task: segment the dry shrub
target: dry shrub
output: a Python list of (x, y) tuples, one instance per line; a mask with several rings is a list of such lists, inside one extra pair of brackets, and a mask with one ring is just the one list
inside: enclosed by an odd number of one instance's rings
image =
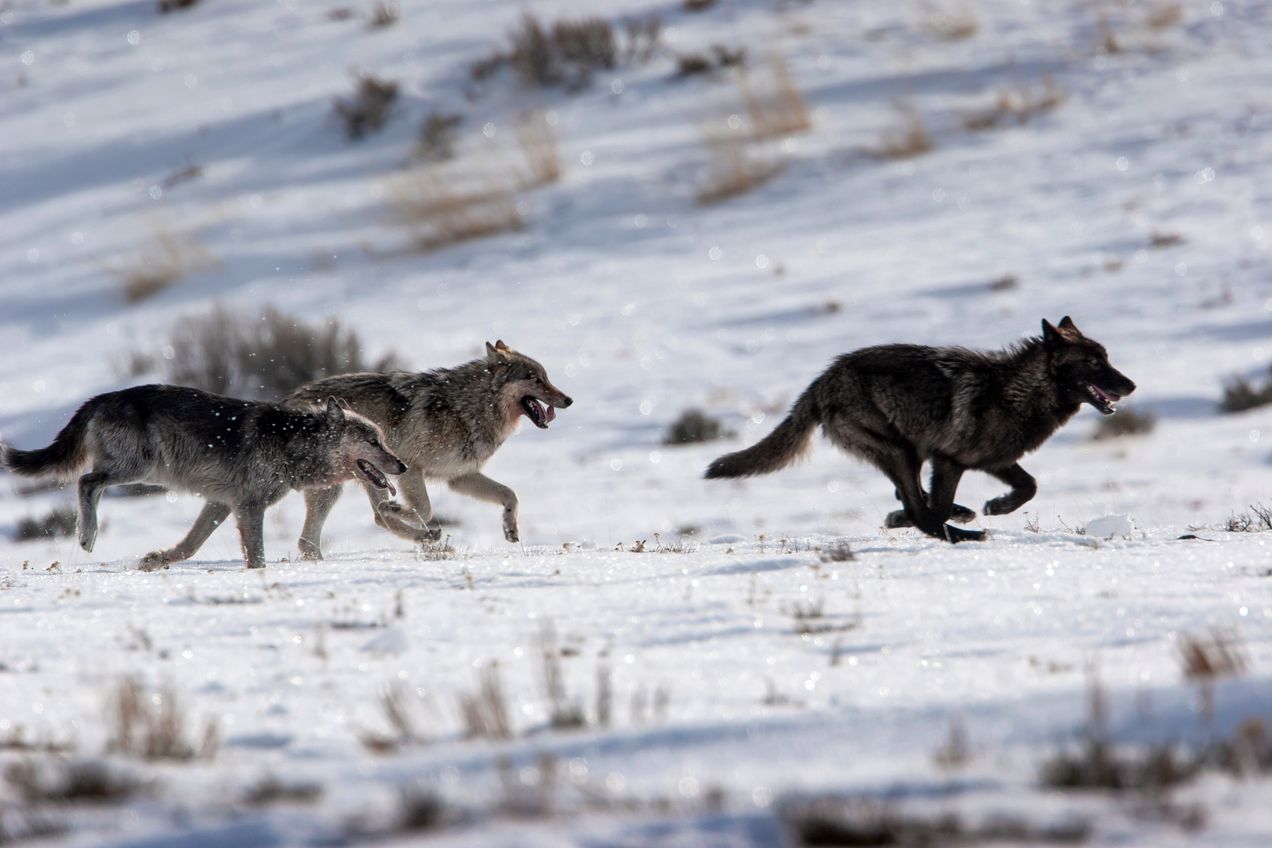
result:
[(878, 145), (867, 150), (868, 154), (878, 159), (895, 160), (915, 157), (931, 151), (934, 147), (934, 143), (921, 113), (913, 106), (907, 103), (899, 103), (894, 106), (897, 116), (897, 123), (884, 130)]
[(475, 186), (472, 180), (462, 181), (455, 175), (431, 167), (417, 167), (403, 171), (388, 183), (389, 212), (395, 223), (407, 230), (415, 248), (427, 252), (473, 239), (520, 229), (523, 223), (510, 180), (488, 170)]
[(357, 140), (384, 127), (392, 113), (392, 107), (399, 95), (399, 85), (396, 81), (383, 79), (367, 73), (356, 75), (356, 89), (351, 97), (336, 100), (333, 105), (334, 112), (343, 120), (347, 137), (351, 140)]
[(1156, 416), (1149, 412), (1140, 412), (1130, 407), (1124, 407), (1119, 409), (1115, 415), (1102, 417), (1093, 432), (1091, 438), (1097, 441), (1134, 435), (1147, 435), (1154, 430), (1156, 423)]
[(717, 4), (718, 0), (682, 0), (682, 8), (687, 12), (700, 12), (708, 10)]
[(974, 11), (969, 5), (961, 4), (957, 6), (943, 7), (924, 3), (921, 12), (920, 30), (930, 37), (944, 41), (961, 41), (975, 36), (979, 30), (980, 22)]
[(77, 527), (77, 511), (71, 508), (61, 507), (52, 510), (41, 518), (27, 517), (19, 520), (16, 526), (14, 536), (16, 541), (32, 541), (74, 535)]
[(432, 113), (421, 124), (416, 147), (416, 155), (425, 161), (440, 162), (454, 158), (457, 129), (463, 120), (462, 115), (451, 113)]
[(165, 375), (169, 382), (236, 397), (277, 400), (309, 380), (355, 371), (391, 369), (399, 364), (392, 354), (372, 363), (363, 358), (361, 343), (355, 331), (343, 327), (337, 320), (310, 323), (294, 318), (268, 304), (259, 316), (237, 312), (219, 304), (206, 313), (186, 316), (176, 321), (164, 359)]
[(669, 426), (662, 443), (666, 445), (679, 445), (712, 441), (731, 435), (718, 420), (707, 415), (701, 410), (695, 408), (686, 410)]
[(1191, 681), (1215, 680), (1243, 675), (1249, 666), (1248, 657), (1239, 637), (1233, 629), (1214, 628), (1205, 634), (1185, 634), (1180, 637), (1178, 648), (1181, 670), (1185, 678)]
[(707, 205), (729, 199), (746, 193), (764, 184), (779, 173), (784, 166), (779, 162), (759, 159), (752, 152), (749, 139), (740, 129), (729, 127), (708, 129), (704, 134), (704, 141), (710, 156), (705, 177), (697, 189), (696, 200), (701, 205)]
[(527, 12), (516, 29), (509, 34), (509, 44), (506, 50), (496, 52), (473, 65), (470, 75), (479, 81), (492, 76), (504, 67), (509, 67), (523, 85), (534, 87), (564, 86), (574, 91), (590, 83), (593, 73), (598, 70), (610, 70), (617, 66), (619, 46), (613, 27), (608, 21), (598, 17), (586, 17), (573, 20), (562, 18), (548, 26), (532, 13)]
[(709, 73), (728, 68), (741, 67), (746, 63), (746, 48), (730, 48), (720, 44), (713, 44), (705, 52), (681, 54), (677, 56), (677, 67), (676, 76), (680, 78)]
[(570, 698), (566, 689), (564, 675), (560, 660), (561, 652), (557, 644), (554, 630), (550, 626), (546, 626), (540, 636), (540, 646), (542, 662), (541, 668), (543, 683), (549, 706), (549, 726), (557, 730), (574, 730), (586, 727), (587, 720), (580, 700)]
[(1037, 89), (1026, 86), (1000, 90), (991, 106), (965, 114), (960, 121), (964, 129), (973, 132), (985, 131), (1011, 125), (1023, 126), (1039, 116), (1050, 112), (1059, 107), (1065, 100), (1065, 95), (1049, 76), (1045, 76)]
[(26, 759), (11, 763), (5, 771), (5, 779), (14, 792), (28, 803), (71, 803), (75, 802), (116, 803), (129, 799), (145, 788), (146, 784), (130, 771), (101, 760), (48, 758), (38, 761)]
[(127, 303), (135, 303), (149, 298), (167, 289), (189, 274), (215, 265), (214, 256), (190, 234), (178, 232), (157, 223), (153, 228), (151, 241), (130, 262), (109, 269), (120, 279), (122, 296)]
[(113, 727), (113, 735), (108, 745), (109, 752), (146, 760), (164, 760), (187, 761), (197, 758), (212, 759), (219, 744), (219, 730), (215, 721), (208, 720), (197, 743), (186, 738), (186, 717), (183, 707), (170, 686), (152, 695), (147, 693), (136, 679), (128, 679), (121, 682), (110, 700), (109, 711)]
[(1158, 231), (1154, 229), (1150, 235), (1150, 247), (1158, 249), (1172, 247), (1182, 245), (1185, 241), (1184, 237), (1179, 233)]
[(818, 550), (819, 560), (824, 563), (833, 562), (846, 562), (855, 560), (855, 556), (848, 542), (841, 541)]
[(1097, 35), (1098, 39), (1097, 50), (1108, 55), (1114, 55), (1122, 53), (1124, 49), (1119, 41), (1105, 12), (1101, 11), (1097, 15)]
[(368, 26), (373, 29), (391, 27), (400, 21), (400, 9), (396, 3), (387, 2), (387, 0), (378, 0), (373, 7), (368, 22)]
[(1243, 377), (1233, 377), (1224, 385), (1222, 397), (1219, 404), (1220, 411), (1227, 413), (1238, 413), (1266, 405), (1272, 404), (1272, 369), (1264, 382), (1250, 381)]
[(522, 114), (514, 125), (514, 137), (527, 169), (520, 173), (519, 185), (523, 189), (532, 189), (560, 181), (562, 169), (556, 134), (547, 116), (541, 110)]
[(741, 72), (738, 81), (753, 137), (758, 140), (777, 138), (809, 130), (812, 125), (807, 106), (795, 83), (784, 60), (776, 56), (769, 58), (766, 69), (757, 73)]
[(191, 8), (197, 4), (200, 0), (158, 0), (157, 5), (157, 11), (161, 14), (165, 14), (174, 11), (182, 10)]
[(248, 788), (242, 796), (243, 803), (252, 806), (262, 806), (279, 803), (311, 803), (319, 799), (323, 794), (323, 787), (319, 783), (299, 781), (285, 782), (273, 774), (266, 774)]
[(776, 813), (794, 848), (802, 846), (925, 846), (980, 845), (1003, 843), (1021, 845), (1074, 844), (1086, 841), (1092, 828), (1086, 821), (1075, 819), (1053, 824), (1038, 826), (1016, 817), (1002, 815), (990, 817), (979, 823), (969, 823), (953, 812), (926, 814), (904, 812), (891, 803), (868, 797), (827, 796), (783, 802)]

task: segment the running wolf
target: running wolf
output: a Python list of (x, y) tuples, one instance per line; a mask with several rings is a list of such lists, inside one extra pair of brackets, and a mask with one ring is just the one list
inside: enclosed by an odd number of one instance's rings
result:
[[(717, 458), (706, 471), (706, 478), (742, 477), (773, 472), (790, 464), (805, 450), (817, 425), (837, 447), (877, 466), (893, 483), (904, 508), (888, 515), (888, 527), (915, 526), (927, 534), (953, 542), (984, 539), (985, 532), (963, 530), (946, 524), (947, 519), (965, 523), (976, 517), (974, 511), (954, 503), (955, 490), (965, 469), (983, 470), (1011, 487), (1011, 491), (984, 504), (985, 515), (1010, 514), (1036, 494), (1036, 480), (1017, 463), (1021, 456), (1037, 448), (1074, 415), (1085, 401), (1105, 415), (1114, 414), (1117, 401), (1136, 390), (1133, 382), (1110, 365), (1104, 346), (1084, 336), (1067, 315), (1055, 327), (1043, 319), (1042, 334), (999, 352), (898, 344), (873, 347), (842, 355), (800, 395), (785, 421), (753, 447)], [(926, 459), (932, 466), (930, 493), (921, 488), (920, 469)]]
[[(406, 506), (390, 501), (380, 487), (365, 485), (377, 524), (402, 538), (423, 542), (439, 539), (441, 529), (428, 526), (433, 513), (424, 480), (445, 480), (454, 491), (503, 506), (503, 531), (508, 542), (519, 541), (518, 500), (513, 490), (479, 473), (481, 468), (517, 426), (522, 415), (543, 430), (555, 419), (555, 407), (568, 408), (574, 401), (553, 385), (541, 363), (509, 348), (502, 340), (486, 345), (486, 356), (456, 367), (423, 372), (358, 373), (321, 379), (298, 388), (283, 403), (312, 406), (331, 396), (384, 428), (387, 445), (407, 462), (411, 469), (399, 480)], [(303, 557), (321, 560), (321, 532), (326, 519), (341, 491), (340, 485), (306, 490), (307, 517), (298, 543)]]
[(48, 447), (27, 451), (5, 446), (0, 458), (7, 469), (24, 476), (69, 475), (91, 463), (91, 470), (79, 478), (78, 540), (84, 551), (93, 551), (98, 527), (96, 511), (103, 489), (108, 486), (142, 480), (203, 495), (208, 500), (189, 534), (172, 549), (150, 553), (141, 562), (142, 570), (152, 570), (191, 557), (228, 514), (235, 512), (247, 568), (264, 567), (263, 517), (265, 510), (293, 489), (331, 485), (355, 477), (378, 489), (393, 489), (385, 475), (403, 473), (407, 467), (383, 445), (383, 436), (375, 424), (329, 400), (324, 411), (297, 410), (274, 404), (238, 400), (184, 387), (147, 385), (95, 396), (82, 405)]

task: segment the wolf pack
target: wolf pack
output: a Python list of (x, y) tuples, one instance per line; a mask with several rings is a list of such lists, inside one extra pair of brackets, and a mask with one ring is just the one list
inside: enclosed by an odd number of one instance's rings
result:
[[(0, 446), (0, 461), (11, 473), (31, 477), (78, 477), (78, 543), (90, 553), (97, 539), (99, 498), (111, 486), (142, 481), (198, 495), (207, 501), (187, 535), (172, 547), (144, 555), (139, 568), (152, 571), (192, 557), (213, 532), (233, 513), (247, 569), (265, 567), (264, 512), (294, 489), (303, 492), (307, 511), (297, 545), (303, 559), (322, 560), (322, 529), (346, 482), (357, 481), (367, 494), (376, 526), (404, 539), (426, 544), (440, 538), (426, 485), (431, 482), (500, 507), (505, 540), (519, 542), (518, 497), (512, 489), (481, 473), (484, 465), (525, 418), (544, 429), (574, 400), (551, 382), (542, 363), (499, 342), (486, 343), (484, 356), (455, 367), (418, 372), (356, 373), (326, 377), (301, 385), (279, 403), (235, 399), (181, 386), (145, 385), (99, 395), (85, 401), (47, 447), (31, 450)], [(954, 526), (972, 521), (977, 512), (954, 501), (960, 480), (967, 469), (988, 473), (1010, 488), (981, 508), (986, 516), (1016, 511), (1036, 494), (1036, 480), (1018, 464), (1023, 455), (1039, 447), (1086, 404), (1109, 416), (1136, 385), (1111, 365), (1105, 347), (1085, 336), (1068, 316), (1054, 325), (1043, 319), (1040, 334), (997, 351), (901, 344), (869, 347), (840, 356), (798, 396), (786, 418), (758, 444), (717, 458), (706, 470), (706, 478), (737, 478), (776, 472), (804, 454), (817, 427), (840, 449), (873, 465), (891, 480), (901, 506), (883, 519), (889, 528), (910, 527), (950, 543), (986, 539), (986, 533)], [(920, 473), (925, 463), (931, 468), (926, 490)]]

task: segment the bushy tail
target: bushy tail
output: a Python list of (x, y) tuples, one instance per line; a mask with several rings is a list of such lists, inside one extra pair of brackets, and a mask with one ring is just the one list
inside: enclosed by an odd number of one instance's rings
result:
[(793, 462), (807, 449), (814, 429), (820, 423), (818, 410), (810, 386), (797, 400), (788, 416), (767, 436), (755, 445), (740, 451), (724, 455), (710, 464), (704, 476), (709, 479), (742, 477), (770, 473), (785, 467)]
[(15, 474), (32, 477), (58, 474), (63, 475), (76, 471), (87, 462), (85, 436), (88, 424), (94, 412), (94, 403), (90, 401), (82, 405), (48, 447), (34, 450), (20, 450), (7, 445), (0, 447), (0, 464)]

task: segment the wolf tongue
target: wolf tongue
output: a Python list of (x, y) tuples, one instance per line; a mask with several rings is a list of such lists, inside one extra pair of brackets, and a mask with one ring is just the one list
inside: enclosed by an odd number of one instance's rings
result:
[(386, 476), (385, 480), (387, 488), (391, 496), (396, 496), (397, 493), (396, 489)]
[(555, 417), (555, 411), (553, 406), (549, 404), (546, 407), (544, 415), (544, 419), (545, 423), (553, 421)]

